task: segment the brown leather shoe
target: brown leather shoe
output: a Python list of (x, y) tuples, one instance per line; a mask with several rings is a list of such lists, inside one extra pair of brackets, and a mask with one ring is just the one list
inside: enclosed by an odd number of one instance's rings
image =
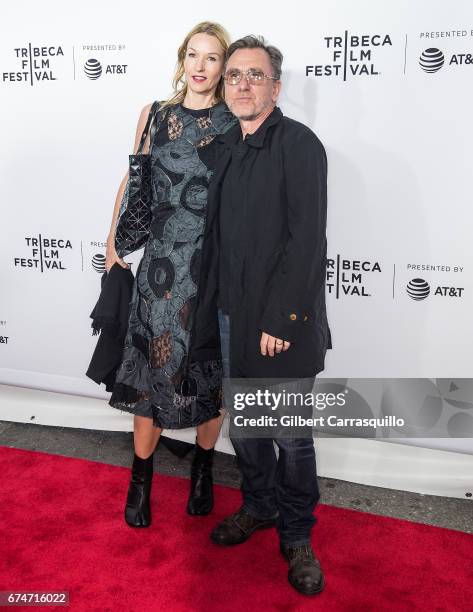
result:
[(215, 527), (210, 536), (212, 541), (217, 544), (229, 546), (242, 543), (246, 541), (256, 530), (270, 528), (275, 525), (275, 518), (269, 519), (258, 519), (248, 514), (244, 509), (240, 509), (239, 511), (225, 518), (220, 524)]
[(306, 595), (314, 595), (321, 592), (324, 586), (324, 577), (318, 560), (315, 556), (310, 544), (294, 547), (285, 547), (281, 544), (280, 548), (281, 552), (288, 562), (289, 565), (288, 578), (289, 583), (299, 592)]

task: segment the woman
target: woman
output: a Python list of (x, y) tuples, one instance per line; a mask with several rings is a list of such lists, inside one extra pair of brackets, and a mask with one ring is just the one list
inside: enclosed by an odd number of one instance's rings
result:
[[(217, 135), (226, 132), (236, 122), (223, 101), (223, 73), (225, 53), (229, 45), (228, 35), (219, 24), (204, 22), (195, 26), (179, 48), (173, 98), (161, 104), (153, 141), (148, 137), (143, 152), (150, 151), (152, 166), (152, 221), (150, 233), (135, 279), (127, 333), (121, 366), (118, 370), (110, 405), (134, 414), (134, 457), (125, 513), (125, 521), (132, 527), (147, 527), (152, 522), (149, 503), (153, 468), (153, 454), (163, 428), (176, 429), (197, 426), (196, 449), (191, 472), (191, 489), (186, 511), (194, 516), (208, 514), (213, 506), (211, 466), (215, 443), (221, 427), (221, 361), (192, 361), (190, 357), (195, 307), (198, 299), (200, 258), (205, 219), (208, 185), (217, 160)], [(115, 228), (128, 178), (126, 174), (117, 195), (107, 247), (106, 270), (116, 263), (128, 267), (115, 250)], [(135, 153), (151, 108), (149, 104), (143, 109), (138, 122), (135, 144)]]

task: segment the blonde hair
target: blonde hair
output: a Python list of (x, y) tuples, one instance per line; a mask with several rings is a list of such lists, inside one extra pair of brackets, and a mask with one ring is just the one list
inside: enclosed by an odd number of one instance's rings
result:
[[(230, 38), (228, 32), (220, 25), (213, 22), (205, 21), (196, 25), (187, 35), (178, 50), (176, 69), (172, 83), (174, 94), (160, 106), (163, 108), (175, 104), (183, 102), (187, 92), (188, 86), (184, 78), (185, 71), (184, 68), (184, 62), (189, 41), (195, 34), (203, 33), (216, 37), (222, 47), (225, 56), (230, 44)], [(224, 86), (224, 82), (222, 77), (217, 87), (215, 94), (216, 101), (219, 102), (224, 100), (223, 90)]]

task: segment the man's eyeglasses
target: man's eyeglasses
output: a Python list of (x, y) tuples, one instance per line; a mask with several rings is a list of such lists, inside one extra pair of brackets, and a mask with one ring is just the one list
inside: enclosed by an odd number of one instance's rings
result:
[(241, 80), (244, 75), (249, 83), (253, 85), (258, 85), (263, 83), (265, 79), (280, 80), (276, 77), (265, 75), (261, 70), (255, 69), (249, 69), (243, 72), (237, 69), (232, 69), (224, 73), (223, 77), (227, 85), (237, 85)]

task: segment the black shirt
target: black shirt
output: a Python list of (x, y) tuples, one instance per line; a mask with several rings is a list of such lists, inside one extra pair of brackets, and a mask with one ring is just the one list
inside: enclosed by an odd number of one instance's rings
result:
[(219, 214), (220, 246), (219, 259), (219, 291), (218, 306), (224, 313), (229, 314), (230, 310), (230, 286), (239, 280), (231, 277), (235, 271), (235, 260), (242, 249), (245, 229), (245, 222), (246, 212), (244, 208), (243, 191), (246, 187), (245, 178), (245, 171), (251, 161), (251, 157), (255, 154), (255, 150), (248, 146), (247, 142), (251, 135), (247, 135), (243, 141), (241, 132), (239, 139), (231, 147), (231, 160), (223, 181), (221, 203)]

